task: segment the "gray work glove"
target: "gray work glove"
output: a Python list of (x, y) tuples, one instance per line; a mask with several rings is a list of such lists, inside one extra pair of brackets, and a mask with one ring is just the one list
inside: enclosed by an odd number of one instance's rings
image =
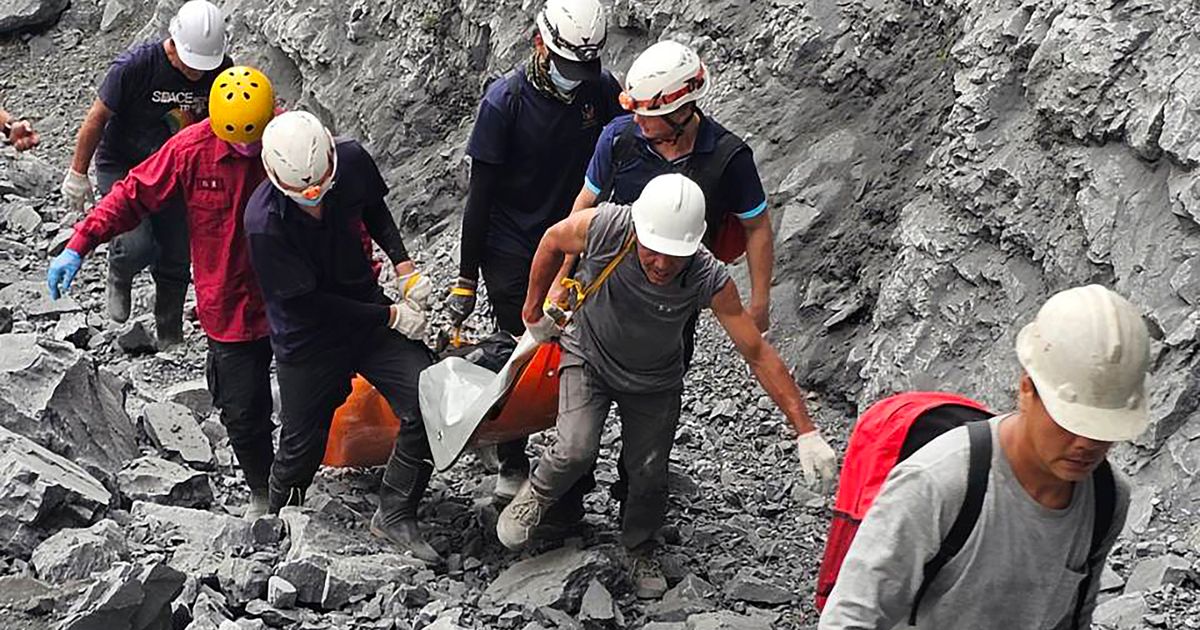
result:
[(67, 206), (70, 210), (78, 212), (84, 210), (87, 205), (93, 201), (93, 191), (91, 183), (87, 175), (76, 172), (73, 168), (69, 168), (65, 176), (60, 189)]
[(838, 471), (836, 453), (822, 437), (816, 429), (797, 436), (796, 445), (796, 450), (805, 484), (812, 490), (824, 493), (830, 491), (836, 484)]

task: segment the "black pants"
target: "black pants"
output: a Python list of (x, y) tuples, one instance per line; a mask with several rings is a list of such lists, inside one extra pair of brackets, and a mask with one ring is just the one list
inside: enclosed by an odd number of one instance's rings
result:
[(353, 374), (360, 374), (381, 393), (401, 422), (396, 449), (414, 460), (431, 460), (432, 456), (422, 422), (418, 397), (418, 380), (420, 372), (432, 364), (432, 354), (426, 346), (382, 326), (369, 331), (351, 344), (336, 347), (299, 361), (278, 360), (278, 376), (282, 409), (279, 448), (271, 473), (273, 487), (281, 491), (292, 488), (308, 488), (323, 458), (334, 412), (349, 396)]
[[(484, 281), (487, 287), (488, 297), (498, 328), (514, 336), (520, 336), (526, 331), (521, 312), (527, 295), (529, 275), (532, 263), (531, 259), (521, 257), (489, 255), (482, 268)], [(526, 452), (527, 438), (520, 438), (497, 446), (497, 454), (502, 474), (528, 474), (530, 467)]]
[[(144, 220), (134, 229), (116, 237), (110, 242), (108, 258), (109, 273), (116, 281), (128, 285), (141, 270), (149, 267), (154, 281), (186, 285), (190, 280), (190, 248), (186, 210), (181, 200), (177, 198), (169, 202), (170, 206), (159, 211)], [(128, 169), (96, 165), (97, 183), (101, 194), (107, 194), (115, 183), (126, 176)]]
[(272, 402), (270, 375), (272, 352), (268, 338), (247, 342), (221, 342), (209, 338), (205, 373), (214, 404), (220, 411), (220, 418), (228, 433), (231, 445), (251, 489), (265, 490), (274, 455), (272, 440), (273, 426), (271, 422)]

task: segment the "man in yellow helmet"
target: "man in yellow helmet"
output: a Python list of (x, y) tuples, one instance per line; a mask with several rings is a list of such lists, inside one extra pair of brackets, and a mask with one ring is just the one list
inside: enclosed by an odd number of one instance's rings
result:
[(256, 69), (240, 66), (223, 71), (215, 80), (209, 96), (209, 121), (183, 129), (115, 185), (75, 228), (75, 233), (64, 251), (52, 261), (48, 274), (50, 296), (55, 299), (67, 291), (86, 254), (122, 233), (136, 228), (145, 218), (170, 205), (166, 202), (179, 196), (186, 208), (199, 322), (208, 339), (207, 375), (209, 388), (252, 494), (247, 516), (252, 518), (267, 512), (267, 481), (273, 458), (269, 370), (272, 356), (264, 304), (250, 261), (243, 225), (244, 208), (252, 193), (266, 177), (260, 156), (262, 132), (274, 114), (274, 94), (268, 78)]

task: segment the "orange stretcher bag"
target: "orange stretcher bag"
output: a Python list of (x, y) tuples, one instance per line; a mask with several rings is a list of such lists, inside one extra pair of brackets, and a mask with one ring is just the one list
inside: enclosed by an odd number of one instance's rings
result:
[(352, 390), (346, 401), (335, 411), (328, 437), (322, 465), (334, 467), (373, 466), (383, 465), (387, 462), (400, 427), (400, 422), (381, 393), (361, 376), (355, 376), (352, 382)]

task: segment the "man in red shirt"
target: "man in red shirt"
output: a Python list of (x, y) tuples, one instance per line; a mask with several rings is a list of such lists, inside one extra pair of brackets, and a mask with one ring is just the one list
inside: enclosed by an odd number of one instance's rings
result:
[(209, 101), (209, 121), (185, 128), (117, 183), (78, 225), (65, 250), (52, 261), (48, 275), (49, 293), (54, 300), (67, 291), (86, 254), (120, 234), (136, 228), (147, 216), (170, 206), (169, 202), (179, 194), (186, 208), (199, 321), (208, 339), (207, 376), (209, 388), (252, 493), (246, 516), (251, 519), (267, 512), (267, 480), (274, 456), (271, 423), (272, 401), (269, 372), (272, 355), (264, 303), (251, 265), (243, 225), (244, 208), (253, 191), (266, 178), (260, 157), (262, 132), (274, 113), (274, 94), (268, 78), (256, 69), (240, 66), (222, 72), (213, 83)]

